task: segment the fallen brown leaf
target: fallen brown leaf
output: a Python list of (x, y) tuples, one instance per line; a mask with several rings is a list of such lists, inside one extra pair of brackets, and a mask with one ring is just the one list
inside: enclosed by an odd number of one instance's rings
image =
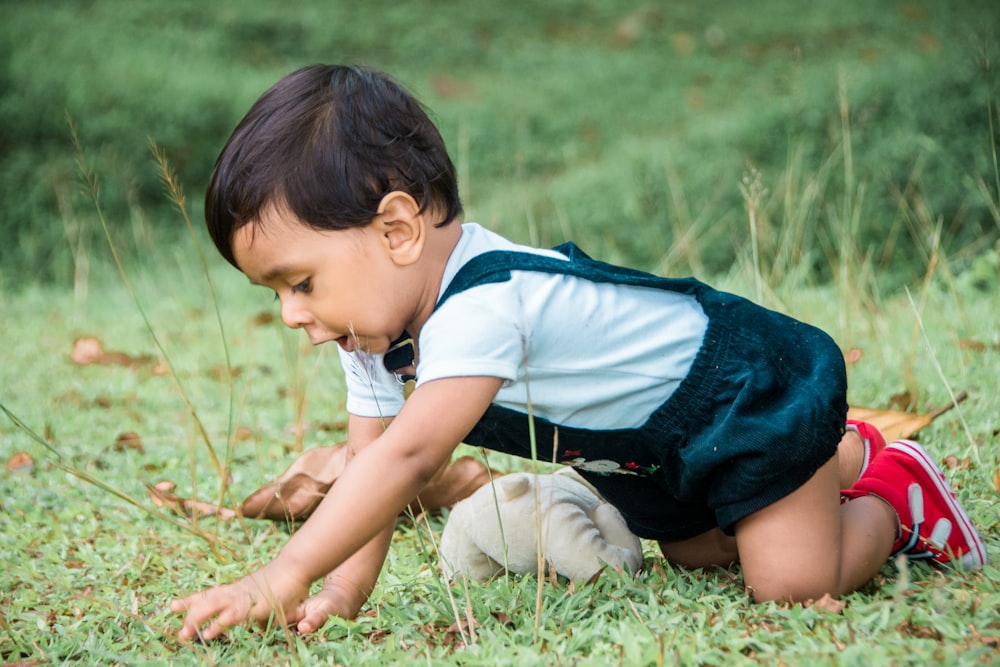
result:
[(335, 432), (346, 431), (347, 427), (347, 424), (345, 420), (339, 420), (331, 422), (316, 422), (315, 427), (318, 431), (327, 432)]
[(272, 323), (274, 320), (274, 314), (269, 311), (262, 311), (250, 319), (250, 325), (257, 327), (266, 325)]
[(233, 439), (238, 442), (245, 441), (251, 439), (254, 435), (252, 430), (248, 427), (244, 426), (238, 426), (233, 434)]
[(118, 436), (113, 447), (114, 451), (120, 452), (129, 449), (137, 450), (140, 454), (145, 452), (144, 451), (141, 438), (138, 433), (132, 432), (125, 432)]
[(863, 354), (862, 350), (858, 348), (852, 348), (844, 353), (845, 364), (850, 365), (856, 363), (862, 358)]
[(895, 410), (885, 410), (851, 407), (848, 413), (848, 418), (869, 422), (878, 428), (888, 441), (909, 437), (928, 425), (933, 420), (932, 416), (911, 413)]
[(989, 344), (979, 341), (971, 339), (963, 339), (959, 341), (959, 349), (965, 349), (977, 352), (984, 352), (988, 349), (995, 350), (1000, 350), (1000, 344)]
[(911, 621), (906, 621), (897, 626), (897, 631), (907, 636), (941, 641), (944, 638), (940, 631), (932, 627), (913, 624)]
[(910, 411), (912, 407), (916, 405), (917, 401), (917, 397), (913, 392), (906, 390), (890, 396), (889, 400), (889, 404), (903, 411)]
[(445, 631), (447, 633), (460, 633), (473, 631), (481, 626), (474, 618), (462, 617), (450, 625)]
[(79, 365), (88, 365), (92, 364), (105, 365), (117, 365), (129, 367), (135, 367), (152, 363), (154, 358), (148, 355), (138, 356), (131, 356), (125, 353), (117, 351), (106, 351), (101, 340), (93, 336), (84, 336), (75, 339), (69, 356), (70, 360)]
[(972, 465), (971, 457), (965, 457), (963, 460), (953, 455), (948, 455), (943, 462), (948, 469), (955, 470), (953, 469), (968, 470)]
[(895, 409), (880, 409), (851, 406), (848, 412), (848, 418), (862, 420), (871, 423), (880, 430), (888, 441), (910, 437), (929, 424), (940, 415), (953, 408), (955, 404), (967, 399), (967, 392), (962, 392), (957, 395), (954, 403), (950, 403), (927, 413), (921, 414)]
[(505, 613), (501, 611), (492, 611), (491, 614), (494, 618), (500, 625), (509, 626), (513, 626), (514, 624), (512, 619)]
[[(476, 633), (481, 624), (474, 618), (464, 617), (459, 619), (448, 627), (440, 638), (444, 646), (465, 646), (476, 643)], [(436, 639), (437, 628), (432, 624), (427, 624), (423, 627), (429, 639)]]
[[(341, 444), (310, 449), (303, 453), (274, 482), (264, 485), (245, 499), (239, 506), (238, 510), (244, 517), (277, 520), (306, 520), (342, 473), (347, 463), (348, 449)], [(437, 512), (470, 495), (490, 480), (490, 473), (483, 464), (471, 457), (461, 457), (441, 468), (408, 507), (415, 515), (424, 512)]]
[(379, 628), (364, 634), (370, 643), (375, 644), (380, 644), (384, 642), (385, 638), (391, 634), (391, 629)]
[(238, 378), (242, 373), (242, 368), (238, 366), (228, 367), (224, 365), (214, 365), (209, 372), (214, 379), (221, 381), (225, 381)]
[(35, 464), (34, 460), (27, 452), (19, 451), (12, 455), (7, 461), (6, 465), (8, 471), (14, 474), (30, 475), (34, 473)]
[(173, 492), (177, 484), (167, 480), (151, 485), (147, 484), (147, 492), (155, 505), (171, 510), (180, 515), (197, 518), (216, 516), (224, 520), (229, 520), (238, 516), (237, 511), (198, 500), (181, 498)]

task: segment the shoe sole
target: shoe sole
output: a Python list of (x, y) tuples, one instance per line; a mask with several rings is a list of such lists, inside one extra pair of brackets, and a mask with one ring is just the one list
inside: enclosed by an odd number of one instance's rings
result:
[(943, 473), (919, 444), (909, 440), (898, 440), (887, 445), (887, 449), (894, 449), (905, 453), (920, 465), (934, 484), (939, 496), (943, 499), (953, 516), (956, 524), (968, 545), (969, 551), (952, 563), (964, 569), (972, 570), (981, 568), (987, 561), (986, 548), (967, 513), (954, 497), (952, 491), (946, 484)]

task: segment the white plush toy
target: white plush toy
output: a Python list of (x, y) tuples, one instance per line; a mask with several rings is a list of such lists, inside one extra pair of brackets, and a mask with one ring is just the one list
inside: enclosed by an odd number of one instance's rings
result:
[(619, 511), (594, 493), (590, 486), (569, 467), (554, 474), (513, 473), (497, 478), (454, 506), (447, 520), (440, 543), (440, 564), (445, 575), (451, 579), (462, 574), (482, 581), (503, 570), (505, 562), (509, 571), (520, 574), (535, 573), (537, 569), (538, 539), (540, 534), (543, 561), (561, 575), (575, 581), (588, 581), (606, 565), (618, 569), (624, 566), (632, 573), (637, 573), (642, 563), (641, 545), (637, 537), (629, 531)]

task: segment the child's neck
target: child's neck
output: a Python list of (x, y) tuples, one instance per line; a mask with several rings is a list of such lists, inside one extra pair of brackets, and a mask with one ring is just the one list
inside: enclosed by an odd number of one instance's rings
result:
[(454, 219), (447, 225), (440, 227), (426, 226), (427, 238), (420, 262), (421, 266), (420, 279), (421, 288), (417, 307), (410, 325), (406, 329), (415, 339), (419, 336), (420, 331), (434, 309), (440, 294), (441, 284), (448, 260), (460, 241), (462, 233), (461, 221)]

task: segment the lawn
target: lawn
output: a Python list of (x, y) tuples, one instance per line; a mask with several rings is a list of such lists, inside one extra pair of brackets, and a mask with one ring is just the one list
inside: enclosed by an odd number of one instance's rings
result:
[[(872, 10), (866, 3), (795, 3), (773, 0), (755, 9), (721, 1), (666, 8), (605, 2), (513, 3), (461, 11), (429, 3), (303, 4), (301, 10), (186, 2), (139, 5), (14, 2), (0, 8), (9, 82), (38, 65), (35, 87), (23, 87), (37, 121), (4, 92), (4, 192), (4, 218), (11, 240), (0, 256), (0, 403), (10, 415), (0, 423), (0, 664), (389, 664), (413, 660), (442, 665), (871, 664), (995, 664), (1000, 646), (1000, 393), (1000, 262), (995, 101), (975, 74), (996, 46), (980, 29), (997, 15), (986, 2), (956, 10), (928, 0)], [(518, 240), (547, 245), (571, 238), (596, 257), (668, 274), (693, 274), (829, 330), (848, 356), (851, 404), (924, 414), (964, 393), (969, 397), (919, 431), (919, 438), (944, 469), (986, 541), (992, 563), (976, 574), (892, 562), (838, 612), (811, 605), (750, 604), (737, 569), (687, 572), (668, 565), (645, 543), (645, 569), (634, 578), (609, 572), (585, 586), (523, 576), (448, 586), (437, 573), (434, 549), (445, 517), (403, 517), (379, 585), (357, 621), (332, 620), (317, 636), (239, 629), (211, 645), (181, 645), (169, 599), (241, 575), (274, 556), (289, 528), (268, 522), (190, 518), (154, 504), (147, 487), (168, 480), (179, 496), (232, 505), (282, 471), (303, 449), (340, 440), (346, 419), (337, 355), (280, 326), (271, 296), (216, 258), (200, 229), (200, 195), (212, 158), (243, 110), (271, 81), (300, 63), (357, 58), (388, 68), (419, 91), (438, 119), (462, 174), (468, 216)], [(80, 364), (70, 358), (79, 337), (95, 337), (112, 353), (105, 364)], [(177, 189), (163, 194), (163, 168), (150, 157), (147, 136), (160, 147)], [(490, 464), (513, 471), (526, 463), (490, 454)], [(171, 106), (183, 96), (204, 115)], [(68, 112), (77, 130), (78, 149), (65, 123)]]

